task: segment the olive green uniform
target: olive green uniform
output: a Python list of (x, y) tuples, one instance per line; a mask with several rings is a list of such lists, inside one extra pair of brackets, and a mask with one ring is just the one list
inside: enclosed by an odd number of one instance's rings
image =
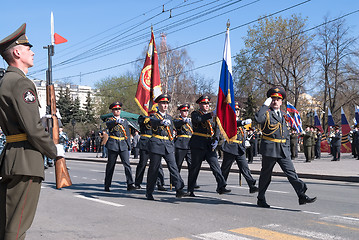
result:
[(34, 217), (38, 201), (41, 186), (41, 182), (44, 178), (43, 154), (55, 160), (57, 152), (56, 148), (49, 134), (45, 132), (44, 128), (41, 124), (38, 108), (39, 104), (35, 86), (33, 82), (27, 78), (21, 70), (13, 66), (9, 66), (5, 75), (0, 81), (0, 126), (7, 137), (7, 142), (3, 151), (0, 157), (0, 175), (2, 178), (0, 181), (0, 239), (24, 239), (26, 231), (31, 225)]
[(314, 132), (308, 131), (303, 135), (303, 139), (304, 153), (306, 158), (306, 162), (310, 162), (313, 158), (314, 160), (314, 146), (315, 142), (314, 137)]

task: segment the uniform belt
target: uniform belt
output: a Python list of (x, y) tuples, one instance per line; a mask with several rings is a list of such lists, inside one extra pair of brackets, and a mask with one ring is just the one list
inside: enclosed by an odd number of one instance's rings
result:
[(125, 140), (125, 137), (124, 137), (111, 136), (109, 137), (117, 140)]
[(196, 132), (193, 132), (193, 135), (204, 137), (209, 138), (213, 137), (209, 134), (200, 133)]
[(7, 143), (11, 143), (25, 141), (27, 140), (27, 136), (26, 133), (22, 133), (18, 134), (10, 135), (6, 136), (6, 141)]
[(243, 142), (244, 141), (236, 140), (232, 140), (228, 142), (231, 143), (235, 143), (242, 144)]
[(262, 139), (268, 140), (273, 142), (280, 143), (285, 143), (286, 141), (286, 139), (279, 139), (271, 138), (266, 136), (262, 136)]
[(179, 137), (190, 138), (192, 137), (189, 135), (178, 135), (177, 138)]
[(152, 137), (153, 137), (164, 140), (168, 140), (170, 139), (166, 136), (164, 136), (153, 134)]
[(151, 135), (145, 134), (141, 134), (141, 136), (145, 137), (150, 138), (153, 136)]

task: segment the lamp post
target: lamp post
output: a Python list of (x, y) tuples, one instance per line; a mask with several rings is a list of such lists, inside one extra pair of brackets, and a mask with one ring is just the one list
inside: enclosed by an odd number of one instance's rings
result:
[(71, 123), (73, 127), (73, 139), (75, 139), (75, 134), (74, 129), (76, 124), (76, 120), (74, 119), (72, 119)]

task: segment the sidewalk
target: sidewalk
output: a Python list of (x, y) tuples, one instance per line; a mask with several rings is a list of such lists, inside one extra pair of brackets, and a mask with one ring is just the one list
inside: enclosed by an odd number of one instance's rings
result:
[[(327, 153), (322, 153), (321, 159), (316, 159), (309, 163), (304, 162), (305, 157), (303, 153), (299, 153), (299, 157), (293, 161), (296, 170), (300, 178), (317, 179), (337, 181), (355, 182), (359, 182), (359, 160), (354, 159), (350, 153), (341, 153), (341, 161), (331, 161), (332, 157)], [(100, 158), (102, 154), (90, 153), (66, 152), (66, 159), (70, 161), (71, 160), (105, 162), (108, 160), (104, 158)], [(260, 173), (261, 165), (261, 157), (260, 156), (254, 157), (253, 163), (248, 165), (252, 173), (257, 175)], [(276, 164), (273, 170), (273, 176), (285, 176), (280, 168), (278, 164)], [(207, 162), (203, 162), (202, 169), (210, 171), (210, 169)], [(130, 161), (132, 165), (137, 165), (139, 159), (133, 159), (131, 155)], [(237, 164), (234, 163), (232, 167), (231, 171), (238, 172)], [(182, 168), (187, 168), (185, 161)], [(163, 166), (167, 166), (164, 160), (163, 161)], [(117, 162), (121, 162), (119, 158)], [(135, 172), (134, 167), (132, 172)], [(220, 163), (221, 165), (221, 159), (219, 159)]]

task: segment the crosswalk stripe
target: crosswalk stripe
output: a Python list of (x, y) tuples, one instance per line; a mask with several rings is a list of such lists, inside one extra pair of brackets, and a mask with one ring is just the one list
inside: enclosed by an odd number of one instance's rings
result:
[(319, 219), (322, 220), (329, 222), (332, 222), (346, 224), (355, 225), (359, 225), (359, 219), (357, 218), (348, 217), (338, 216), (326, 216), (328, 217), (323, 217)]
[(232, 234), (227, 233), (218, 231), (218, 232), (207, 233), (203, 234), (195, 235), (196, 238), (207, 240), (250, 240), (250, 239)]
[(170, 240), (191, 240), (191, 239), (183, 237), (179, 237), (181, 238), (177, 238), (167, 239)]
[(111, 202), (98, 199), (94, 198), (91, 198), (80, 195), (76, 195), (75, 197), (84, 199), (96, 202), (105, 204), (114, 206), (119, 207), (123, 207), (124, 205), (119, 204)]
[(287, 227), (277, 224), (270, 224), (265, 226), (265, 227), (270, 229), (287, 233), (289, 233), (302, 236), (316, 239), (329, 240), (345, 240), (345, 238), (340, 237), (332, 235), (325, 233), (310, 231), (299, 229), (295, 228)]
[(249, 227), (245, 228), (241, 228), (229, 230), (236, 233), (254, 237), (267, 240), (309, 240), (306, 238), (304, 238), (293, 235), (278, 232), (254, 227)]
[(349, 213), (347, 214), (343, 214), (344, 216), (348, 216), (352, 217), (359, 218), (359, 213)]
[(348, 229), (352, 230), (359, 231), (359, 228), (355, 228), (346, 226), (343, 225), (330, 223), (317, 221), (312, 221), (317, 223), (319, 224), (331, 226), (335, 226), (341, 228)]

